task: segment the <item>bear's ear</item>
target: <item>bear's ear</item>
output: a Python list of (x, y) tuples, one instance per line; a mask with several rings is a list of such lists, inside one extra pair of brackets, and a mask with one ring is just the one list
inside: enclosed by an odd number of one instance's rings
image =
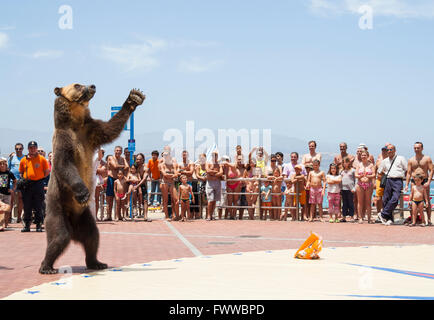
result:
[(54, 89), (54, 93), (58, 96), (62, 95), (61, 94), (61, 88), (57, 87)]

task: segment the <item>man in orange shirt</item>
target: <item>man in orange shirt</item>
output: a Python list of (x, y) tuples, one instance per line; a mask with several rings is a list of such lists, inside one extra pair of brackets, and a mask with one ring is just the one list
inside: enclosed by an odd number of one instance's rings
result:
[(25, 225), (21, 232), (30, 232), (30, 227), (32, 220), (32, 211), (35, 210), (35, 216), (36, 232), (42, 232), (43, 215), (42, 212), (43, 203), (45, 199), (44, 190), (44, 178), (47, 177), (50, 172), (48, 161), (38, 153), (38, 145), (34, 140), (28, 143), (28, 155), (21, 159), (19, 169), (21, 177), (28, 180), (28, 182), (22, 193), (24, 208), (24, 215), (23, 220)]
[(150, 205), (158, 206), (161, 202), (161, 194), (157, 194), (157, 200), (156, 204), (154, 201), (155, 197), (155, 192), (160, 192), (160, 184), (159, 180), (160, 178), (159, 161), (158, 156), (159, 158), (159, 153), (156, 149), (151, 153), (152, 157), (148, 162), (148, 168), (151, 179), (151, 190)]

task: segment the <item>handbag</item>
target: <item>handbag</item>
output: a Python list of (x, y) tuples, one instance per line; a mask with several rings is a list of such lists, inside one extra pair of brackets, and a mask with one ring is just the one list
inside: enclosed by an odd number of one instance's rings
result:
[(384, 189), (386, 185), (387, 180), (387, 176), (389, 173), (392, 167), (397, 156), (396, 155), (392, 162), (390, 167), (386, 175), (383, 175), (380, 182), (380, 188), (383, 188)]

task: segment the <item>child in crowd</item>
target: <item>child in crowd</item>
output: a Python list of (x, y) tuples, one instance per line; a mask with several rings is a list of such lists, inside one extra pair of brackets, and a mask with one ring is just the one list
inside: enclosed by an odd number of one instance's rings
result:
[(181, 221), (188, 221), (188, 218), (193, 218), (191, 217), (190, 208), (190, 198), (192, 202), (194, 205), (194, 197), (192, 189), (192, 186), (188, 184), (188, 179), (186, 175), (182, 174), (180, 177), (181, 184), (179, 187), (179, 201), (181, 204)]
[(138, 214), (138, 208), (140, 208), (141, 201), (142, 197), (142, 189), (137, 185), (140, 183), (141, 179), (137, 164), (133, 164), (130, 169), (130, 171), (126, 179), (129, 186), (128, 192), (132, 198), (132, 202), (133, 210), (135, 210), (135, 213)]
[(267, 215), (268, 213), (271, 217), (271, 209), (268, 208), (272, 206), (272, 196), (271, 198), (272, 187), (269, 180), (265, 180), (267, 181), (264, 181), (264, 185), (261, 186), (261, 197), (262, 207), (266, 207), (265, 208), (261, 208), (260, 213), (260, 220), (267, 220)]
[[(299, 204), (302, 208), (303, 219), (306, 220), (308, 219), (307, 215), (308, 215), (306, 203), (306, 185), (307, 181), (306, 177), (302, 172), (302, 166), (297, 164), (294, 168), (294, 173), (291, 174), (291, 177), (293, 185), (292, 192), (295, 193), (298, 191), (299, 195)], [(292, 209), (292, 221), (296, 221), (296, 211)], [(297, 195), (295, 195), (293, 199), (294, 199), (292, 205), (295, 206), (297, 205)]]
[(342, 192), (341, 190), (342, 198), (342, 218), (339, 222), (347, 222), (346, 217), (350, 215), (353, 219), (354, 213), (354, 194), (356, 189), (356, 185), (355, 170), (352, 166), (351, 160), (348, 156), (343, 159), (343, 169), (340, 174), (342, 177)]
[(331, 223), (335, 222), (339, 222), (338, 217), (340, 213), (340, 209), (341, 193), (340, 195), (342, 178), (338, 171), (338, 165), (334, 163), (330, 163), (329, 170), (326, 179), (328, 187), (328, 195), (327, 197), (329, 205), (329, 209), (328, 211), (330, 219), (329, 222)]
[[(282, 201), (282, 193), (281, 189), (283, 178), (281, 174), (280, 168), (276, 166), (273, 171), (272, 190), (273, 195), (272, 196), (272, 207), (281, 207)], [(279, 220), (282, 210), (278, 208), (271, 210), (271, 220)]]
[(409, 200), (412, 204), (412, 223), (408, 226), (415, 227), (418, 214), (420, 214), (421, 222), (421, 226), (425, 226), (424, 207), (424, 203), (428, 203), (428, 198), (427, 193), (425, 188), (422, 184), (424, 178), (421, 174), (416, 174), (414, 178), (414, 183), (412, 186)]
[(127, 213), (126, 209), (127, 199), (129, 195), (129, 190), (127, 181), (124, 175), (123, 170), (118, 170), (117, 180), (115, 180), (114, 184), (114, 188), (116, 204), (116, 212), (117, 220), (126, 221), (126, 217)]
[[(291, 180), (287, 180), (289, 181), (286, 181), (286, 187), (284, 192), (285, 200), (285, 207), (288, 207), (292, 206), (292, 203), (290, 202), (291, 198), (291, 193), (293, 193), (293, 183)], [(280, 221), (287, 221), (288, 212), (289, 208), (285, 208), (282, 213), (280, 217)]]
[(312, 163), (313, 169), (309, 174), (307, 184), (307, 188), (309, 188), (310, 217), (308, 221), (310, 222), (314, 221), (314, 217), (316, 209), (316, 206), (318, 206), (320, 221), (323, 222), (323, 209), (322, 205), (323, 199), (325, 193), (326, 181), (324, 172), (320, 170), (320, 161), (316, 159)]
[[(310, 214), (310, 207), (308, 198), (309, 200), (310, 198), (310, 189), (308, 185), (306, 180), (306, 197), (307, 201), (306, 208), (306, 216), (305, 218), (306, 222), (309, 218), (308, 217)], [(305, 165), (306, 172), (306, 176), (308, 177), (310, 173), (313, 169), (313, 167), (311, 163), (309, 163)]]
[[(11, 195), (13, 191), (16, 187), (16, 179), (13, 173), (8, 170), (7, 163), (7, 159), (2, 157), (0, 160), (0, 231), (4, 231), (4, 229), (8, 227), (9, 219), (10, 221), (11, 203)], [(13, 189), (11, 189), (11, 181), (13, 181)]]

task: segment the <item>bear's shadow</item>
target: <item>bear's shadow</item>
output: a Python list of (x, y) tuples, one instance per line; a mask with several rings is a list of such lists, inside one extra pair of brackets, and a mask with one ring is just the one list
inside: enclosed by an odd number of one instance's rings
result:
[[(171, 268), (133, 268), (127, 267), (123, 268), (119, 267), (110, 267), (106, 269), (100, 270), (90, 270), (83, 266), (71, 266), (71, 274), (76, 275), (80, 274), (94, 276), (99, 276), (104, 275), (100, 273), (103, 272), (133, 272), (154, 271), (160, 271), (175, 270), (178, 269), (173, 267)], [(65, 273), (58, 273), (61, 274), (67, 274)]]

